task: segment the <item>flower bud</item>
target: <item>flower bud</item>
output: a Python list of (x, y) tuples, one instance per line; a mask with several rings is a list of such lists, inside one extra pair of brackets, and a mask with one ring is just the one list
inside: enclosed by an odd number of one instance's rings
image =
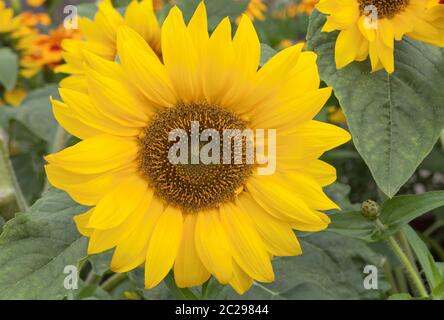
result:
[(375, 201), (371, 200), (367, 200), (363, 202), (361, 208), (361, 212), (364, 217), (372, 221), (376, 220), (379, 216), (380, 212), (379, 211), (379, 207), (377, 203)]

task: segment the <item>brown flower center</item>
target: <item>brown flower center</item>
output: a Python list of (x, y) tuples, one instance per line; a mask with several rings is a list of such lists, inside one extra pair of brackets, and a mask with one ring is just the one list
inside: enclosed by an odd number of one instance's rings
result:
[[(222, 132), (227, 129), (242, 131), (247, 128), (247, 124), (235, 114), (216, 106), (203, 103), (199, 104), (181, 104), (173, 108), (166, 109), (157, 113), (146, 128), (140, 142), (139, 168), (142, 175), (146, 178), (158, 197), (162, 199), (168, 204), (178, 207), (185, 212), (194, 212), (217, 207), (222, 203), (233, 199), (237, 191), (241, 189), (252, 172), (253, 165), (245, 162), (246, 138), (238, 139), (230, 138), (230, 153), (229, 158), (224, 153), (224, 143), (227, 139)], [(214, 132), (218, 132), (220, 139), (216, 149), (206, 148), (204, 153), (205, 145), (214, 140), (213, 136), (202, 139), (202, 132), (208, 128)], [(241, 164), (237, 164), (234, 160), (236, 144), (238, 148), (240, 141), (243, 158)], [(185, 148), (185, 161), (177, 162), (172, 161), (172, 156), (176, 159), (181, 158), (183, 149), (173, 148), (183, 142), (187, 144)], [(220, 154), (220, 161), (215, 163), (203, 160), (202, 156), (208, 155), (212, 156)], [(194, 132), (198, 132), (200, 136), (196, 148), (195, 137)], [(183, 135), (173, 135), (175, 139), (171, 139), (171, 132), (183, 132)], [(228, 165), (223, 159), (231, 159)], [(199, 124), (196, 131), (196, 122)]]
[(365, 14), (369, 14), (373, 12), (373, 5), (377, 10), (378, 18), (392, 18), (401, 12), (405, 10), (405, 9), (409, 4), (410, 0), (358, 0), (360, 8), (361, 13)]

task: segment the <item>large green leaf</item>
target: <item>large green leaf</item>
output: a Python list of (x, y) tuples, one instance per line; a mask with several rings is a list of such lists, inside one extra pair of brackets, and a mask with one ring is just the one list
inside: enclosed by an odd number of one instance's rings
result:
[(0, 119), (4, 124), (13, 121), (18, 121), (39, 138), (48, 143), (52, 143), (57, 127), (57, 123), (53, 115), (49, 97), (52, 96), (57, 99), (58, 95), (56, 85), (47, 85), (44, 87), (31, 91), (26, 99), (22, 104), (20, 108), (2, 108), (0, 112)]
[(18, 73), (18, 61), (17, 54), (13, 52), (10, 48), (0, 48), (0, 82), (7, 90), (11, 90), (14, 88), (17, 81)]
[[(250, 291), (239, 298), (246, 299), (367, 299), (383, 298), (388, 287), (383, 277), (383, 258), (371, 250), (364, 242), (346, 237), (325, 232), (326, 233), (317, 233), (300, 239), (303, 250), (303, 255), (296, 257), (284, 257), (276, 258), (273, 263), (276, 278), (274, 282), (269, 284), (255, 283)], [(363, 283), (366, 276), (363, 272), (365, 265), (375, 265), (378, 269), (378, 290), (365, 290)]]
[(329, 86), (333, 87), (336, 95), (345, 113), (355, 146), (369, 167), (378, 185), (385, 194), (392, 197), (408, 179), (434, 146), (444, 125), (444, 53), (442, 49), (406, 38), (395, 44), (395, 72), (390, 75), (383, 70), (371, 74), (369, 62), (354, 63), (340, 70), (336, 70), (334, 56), (334, 48), (337, 32), (327, 33), (320, 31), (325, 21), (325, 16), (315, 12), (311, 16), (307, 37), (309, 49), (318, 53), (318, 65), (321, 77)]
[(21, 213), (4, 225), (3, 232), (0, 237), (0, 299), (61, 299), (69, 293), (64, 287), (64, 280), (66, 276), (63, 269), (68, 265), (77, 265), (79, 260), (86, 255), (86, 240), (79, 235), (73, 222), (74, 215), (84, 212), (86, 208), (76, 204), (62, 191), (51, 189), (25, 213)]

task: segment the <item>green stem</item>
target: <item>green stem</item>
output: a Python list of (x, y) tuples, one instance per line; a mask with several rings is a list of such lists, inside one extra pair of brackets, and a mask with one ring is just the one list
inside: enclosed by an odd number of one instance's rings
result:
[[(389, 245), (400, 261), (406, 270), (413, 284), (419, 293), (420, 297), (428, 297), (427, 291), (419, 275), (402, 249), (392, 235), (387, 240)], [(374, 222), (378, 228), (385, 231), (386, 228), (379, 219)]]
[(8, 152), (6, 146), (4, 142), (0, 136), (0, 158), (1, 156), (0, 163), (0, 171), (2, 171), (2, 177), (5, 177), (5, 181), (9, 181), (14, 193), (12, 199), (11, 195), (7, 195), (7, 198), (11, 200), (14, 198), (18, 208), (22, 212), (26, 212), (28, 208), (27, 204), (22, 192), (11, 162), (10, 161)]
[(397, 235), (398, 239), (399, 239), (399, 243), (401, 247), (405, 253), (410, 262), (410, 263), (413, 267), (416, 273), (419, 273), (419, 271), (416, 265), (416, 260), (409, 243), (405, 235), (402, 231), (399, 231)]
[(387, 260), (386, 260), (383, 265), (384, 271), (385, 276), (390, 285), (389, 293), (392, 295), (400, 292), (398, 288), (397, 284), (393, 275), (392, 268), (389, 261)]
[(115, 274), (108, 278), (101, 286), (105, 291), (109, 292), (116, 288), (118, 285), (127, 279), (127, 277), (126, 273), (115, 273)]
[(400, 294), (401, 293), (404, 293), (409, 292), (409, 287), (402, 267), (395, 267), (394, 272), (398, 285)]

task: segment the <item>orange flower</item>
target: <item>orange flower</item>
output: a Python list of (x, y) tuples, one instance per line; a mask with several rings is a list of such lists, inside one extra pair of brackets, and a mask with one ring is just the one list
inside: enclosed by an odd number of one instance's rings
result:
[(61, 24), (57, 29), (51, 31), (48, 35), (40, 34), (31, 41), (30, 45), (31, 49), (27, 52), (22, 60), (22, 66), (29, 68), (47, 66), (52, 69), (59, 65), (63, 58), (62, 55), (62, 49), (61, 44), (64, 39), (80, 39), (81, 35), (78, 31), (70, 29), (70, 30), (65, 29)]
[(21, 26), (32, 27), (36, 26), (37, 25), (42, 25), (46, 26), (50, 25), (51, 21), (51, 18), (45, 13), (34, 13), (29, 11), (21, 13), (18, 17), (21, 25)]

